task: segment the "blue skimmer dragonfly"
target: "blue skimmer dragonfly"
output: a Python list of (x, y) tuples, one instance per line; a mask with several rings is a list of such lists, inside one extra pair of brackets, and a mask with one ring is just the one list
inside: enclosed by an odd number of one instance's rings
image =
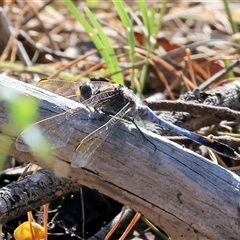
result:
[[(88, 158), (87, 154), (91, 152), (87, 146), (89, 142), (94, 140), (101, 133), (107, 131), (107, 129), (125, 117), (135, 119), (146, 121), (156, 124), (164, 128), (166, 128), (180, 135), (185, 136), (194, 141), (205, 146), (222, 155), (238, 160), (240, 159), (240, 155), (235, 150), (224, 144), (206, 137), (202, 136), (164, 120), (158, 116), (147, 106), (142, 104), (139, 98), (131, 90), (126, 87), (106, 81), (103, 77), (97, 81), (92, 79), (80, 86), (80, 94), (83, 101), (82, 103), (87, 107), (94, 107), (95, 110), (113, 116), (106, 123), (82, 139), (76, 147), (76, 150), (71, 159), (71, 166), (77, 168), (84, 167), (84, 158)], [(61, 128), (65, 124), (58, 124), (58, 126), (51, 126), (51, 124), (45, 124), (52, 119), (46, 119), (35, 124), (42, 126), (43, 131), (48, 135), (46, 136), (53, 135), (53, 131), (59, 134), (63, 134), (69, 138), (73, 132), (73, 128), (69, 129)], [(22, 144), (23, 139), (22, 135), (31, 130), (31, 126), (20, 134), (16, 141), (16, 146), (19, 151), (29, 151), (29, 148)], [(77, 116), (77, 112), (82, 109), (77, 109), (72, 113), (66, 112), (60, 115), (64, 120), (68, 121)], [(56, 139), (49, 138), (53, 148), (63, 147), (62, 143), (57, 143)], [(82, 161), (78, 160), (82, 158)], [(67, 144), (67, 140), (65, 144)]]

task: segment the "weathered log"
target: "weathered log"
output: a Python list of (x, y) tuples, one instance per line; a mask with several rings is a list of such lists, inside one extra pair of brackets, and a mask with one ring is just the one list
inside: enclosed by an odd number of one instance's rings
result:
[(37, 208), (42, 205), (54, 200), (60, 196), (68, 193), (75, 190), (80, 187), (78, 184), (66, 179), (57, 177), (56, 175), (51, 172), (47, 170), (41, 169), (37, 173), (25, 178), (18, 182), (13, 182), (4, 187), (0, 189), (0, 213), (1, 211), (0, 219), (0, 223), (3, 224), (17, 217), (22, 215), (27, 212)]
[[(239, 189), (240, 179), (237, 175), (213, 163), (193, 152), (158, 135), (142, 130), (147, 138), (156, 146), (156, 150), (132, 124), (125, 121), (121, 121), (110, 128), (110, 133), (115, 133), (108, 136), (100, 135), (106, 141), (93, 152), (89, 158), (78, 160), (84, 163), (84, 168), (70, 168), (71, 157), (78, 142), (95, 129), (101, 125), (107, 120), (107, 116), (102, 119), (89, 119), (89, 112), (83, 108), (79, 113), (75, 122), (63, 121), (64, 127), (67, 129), (73, 125), (75, 130), (66, 147), (57, 150), (54, 154), (55, 158), (51, 161), (44, 161), (38, 158), (33, 158), (29, 152), (20, 152), (13, 146), (10, 153), (21, 158), (25, 161), (30, 161), (52, 171), (58, 175), (72, 180), (101, 192), (145, 215), (151, 221), (163, 229), (174, 239), (239, 239), (240, 231), (239, 225), (240, 219), (239, 215), (240, 209), (239, 203), (240, 199)], [(41, 103), (39, 109), (41, 118), (72, 108), (78, 108), (80, 104), (10, 78), (0, 75), (0, 88), (6, 88), (17, 93), (39, 99)], [(2, 97), (0, 104), (0, 129), (8, 136), (14, 140), (18, 133), (3, 127), (7, 120), (7, 111)]]

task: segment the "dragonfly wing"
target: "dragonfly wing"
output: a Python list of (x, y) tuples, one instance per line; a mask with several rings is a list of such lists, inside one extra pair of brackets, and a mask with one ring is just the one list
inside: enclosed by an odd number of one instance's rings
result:
[(92, 161), (91, 160), (93, 153), (97, 150), (104, 144), (105, 140), (107, 137), (109, 135), (107, 129), (104, 134), (100, 133), (98, 135), (95, 139), (92, 139), (92, 141), (84, 142), (79, 150), (74, 151), (74, 152), (71, 158), (71, 166), (74, 168), (82, 168), (89, 164), (91, 164)]
[(112, 91), (108, 91), (99, 93), (95, 95), (91, 95), (93, 96), (83, 101), (82, 104), (84, 104), (84, 105), (89, 107), (93, 107), (97, 105), (101, 105), (105, 103), (106, 102), (110, 101), (113, 97), (114, 95), (115, 97), (116, 91), (114, 90)]
[[(74, 168), (81, 168), (86, 166), (90, 161), (89, 161), (93, 152), (103, 143), (107, 136), (107, 132), (109, 128), (123, 118), (128, 112), (131, 107), (131, 103), (128, 103), (115, 115), (107, 122), (103, 125), (88, 135), (82, 140), (81, 141), (76, 148), (71, 160), (71, 166)], [(100, 139), (101, 141), (98, 140)]]
[(90, 163), (91, 156), (96, 150), (99, 146), (103, 144), (105, 140), (108, 135), (108, 124), (110, 120), (109, 121), (88, 135), (83, 139), (81, 141), (76, 148), (76, 149), (73, 154), (71, 160), (71, 166), (74, 168), (80, 168), (84, 167), (87, 163)]
[(75, 96), (78, 101), (80, 97), (80, 88), (79, 90), (80, 83), (78, 82), (68, 82), (60, 80), (50, 79), (43, 79), (36, 83), (36, 86), (54, 93), (64, 97)]
[(65, 114), (60, 114), (44, 120), (31, 125), (26, 129), (17, 137), (15, 145), (18, 150), (24, 152), (35, 151), (39, 151), (39, 145), (43, 147), (54, 148), (65, 147), (69, 139), (73, 132), (73, 127), (71, 127), (71, 124), (67, 124), (66, 128), (66, 122), (68, 119)]

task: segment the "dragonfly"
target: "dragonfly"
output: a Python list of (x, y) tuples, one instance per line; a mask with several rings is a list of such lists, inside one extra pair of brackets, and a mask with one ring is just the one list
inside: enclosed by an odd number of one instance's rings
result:
[[(106, 133), (108, 129), (119, 121), (125, 118), (135, 119), (149, 122), (170, 130), (178, 134), (186, 137), (197, 143), (201, 144), (220, 154), (231, 158), (235, 160), (240, 160), (240, 155), (233, 149), (227, 145), (218, 141), (200, 135), (176, 125), (163, 119), (154, 113), (148, 106), (144, 105), (141, 101), (133, 92), (133, 91), (124, 86), (106, 81), (103, 77), (99, 79), (92, 79), (84, 84), (80, 85), (79, 89), (82, 101), (85, 106), (89, 108), (93, 107), (95, 111), (101, 112), (111, 116), (107, 122), (89, 134), (78, 143), (71, 158), (71, 166), (75, 168), (80, 168), (84, 167), (93, 151), (91, 147), (93, 144), (89, 147), (87, 143), (92, 142), (99, 137), (102, 133)], [(53, 148), (57, 148), (67, 144), (69, 138), (73, 132), (73, 128), (66, 130), (64, 124), (60, 124), (53, 126), (47, 122), (53, 118), (35, 123), (40, 125), (44, 131), (48, 136), (54, 136), (53, 132), (61, 134), (68, 135), (65, 143), (60, 144), (56, 141), (57, 135), (54, 139), (50, 138)], [(27, 130), (20, 134), (16, 141), (16, 146), (19, 151), (30, 151), (22, 143), (22, 135), (31, 130), (31, 125)], [(63, 120), (70, 121), (78, 116), (78, 111), (81, 111), (81, 107), (80, 109), (75, 109), (73, 113), (66, 112), (62, 114), (60, 114)], [(60, 128), (64, 125), (64, 129)]]

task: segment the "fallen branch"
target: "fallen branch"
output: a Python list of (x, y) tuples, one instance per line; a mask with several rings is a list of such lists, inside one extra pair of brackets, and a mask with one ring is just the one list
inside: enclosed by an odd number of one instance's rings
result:
[(54, 200), (60, 196), (68, 193), (75, 190), (80, 187), (79, 184), (73, 182), (66, 179), (60, 178), (55, 175), (49, 171), (41, 169), (37, 173), (25, 178), (18, 182), (13, 182), (4, 187), (0, 189), (0, 204), (1, 208), (0, 213), (0, 223), (3, 224), (13, 219), (22, 215), (27, 212), (35, 209), (39, 207), (44, 204), (48, 203)]
[[(89, 112), (83, 108), (79, 113), (76, 122), (70, 121), (75, 130), (66, 147), (56, 150), (54, 161), (44, 161), (38, 158), (34, 159), (30, 153), (17, 151), (13, 145), (10, 154), (17, 156), (25, 161), (35, 163), (55, 173), (60, 176), (97, 190), (102, 193), (142, 213), (155, 224), (160, 227), (174, 239), (239, 239), (240, 230), (239, 226), (240, 178), (236, 175), (211, 162), (189, 150), (168, 140), (150, 132), (143, 131), (146, 136), (157, 148), (153, 147), (132, 124), (122, 121), (110, 128), (112, 134), (108, 136), (103, 144), (88, 158), (78, 160), (86, 162), (83, 169), (76, 169), (70, 167), (71, 157), (78, 142), (95, 129), (101, 125), (107, 120), (107, 115), (102, 119), (89, 120)], [(27, 95), (41, 100), (40, 111), (41, 118), (72, 108), (80, 107), (80, 104), (10, 78), (0, 75), (0, 88), (4, 87), (23, 95)], [(0, 129), (4, 131), (4, 125), (7, 121), (7, 111), (2, 98), (0, 105)], [(6, 128), (4, 134), (14, 140), (18, 133)], [(65, 128), (69, 129), (69, 123), (65, 120)]]

